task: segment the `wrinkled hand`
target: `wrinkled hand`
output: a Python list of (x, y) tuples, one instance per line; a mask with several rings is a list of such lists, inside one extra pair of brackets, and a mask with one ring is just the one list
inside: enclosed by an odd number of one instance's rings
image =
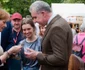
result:
[(5, 63), (8, 56), (6, 51), (5, 53), (4, 51), (4, 54), (0, 56), (0, 59), (2, 63)]
[(12, 54), (20, 52), (20, 51), (22, 47), (21, 45), (17, 45), (15, 46), (14, 46), (7, 51), (11, 54)]
[(5, 53), (1, 55), (0, 58), (1, 62), (4, 63), (5, 63), (7, 58), (8, 58), (9, 55), (20, 52), (20, 51), (22, 47), (21, 45), (18, 45), (14, 46), (11, 48), (6, 52), (3, 52)]
[(27, 48), (27, 52), (24, 52), (24, 53), (27, 58), (35, 60), (39, 52), (31, 49)]

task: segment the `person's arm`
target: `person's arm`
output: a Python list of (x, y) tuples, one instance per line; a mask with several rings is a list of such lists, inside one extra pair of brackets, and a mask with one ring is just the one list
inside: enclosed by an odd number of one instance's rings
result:
[(1, 63), (5, 63), (7, 58), (9, 57), (9, 56), (8, 52), (4, 52), (4, 54), (0, 56)]
[(37, 59), (41, 65), (42, 64), (47, 65), (58, 66), (67, 64), (68, 59), (67, 58), (68, 56), (67, 55), (68, 51), (67, 42), (66, 40), (67, 34), (63, 29), (59, 27), (56, 27), (52, 29), (50, 38), (49, 39), (53, 53), (52, 54), (48, 54), (38, 53), (37, 58)]
[(11, 54), (16, 53), (17, 53), (21, 50), (22, 46), (20, 45), (16, 46), (14, 46), (8, 50), (9, 51), (4, 52), (4, 54), (0, 56), (1, 63), (5, 63), (6, 59), (10, 57)]

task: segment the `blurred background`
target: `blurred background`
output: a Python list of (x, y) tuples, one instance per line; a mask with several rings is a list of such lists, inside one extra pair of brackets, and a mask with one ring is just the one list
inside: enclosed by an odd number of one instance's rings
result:
[[(31, 3), (35, 1), (38, 1), (36, 0), (0, 0), (0, 7), (4, 8), (6, 10), (11, 14), (15, 12), (17, 12), (21, 13), (24, 18), (25, 16), (30, 14), (28, 10)], [(53, 3), (84, 3), (85, 5), (85, 0), (42, 0), (47, 2), (51, 5)]]

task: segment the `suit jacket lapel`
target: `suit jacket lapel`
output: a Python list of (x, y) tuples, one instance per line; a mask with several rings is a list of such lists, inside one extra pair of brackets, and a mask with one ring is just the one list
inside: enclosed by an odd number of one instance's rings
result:
[(57, 20), (62, 17), (59, 16), (61, 15), (56, 15), (58, 16), (55, 16), (47, 26), (46, 29), (45, 33), (42, 40), (42, 43), (45, 38), (47, 34), (50, 29), (51, 25)]

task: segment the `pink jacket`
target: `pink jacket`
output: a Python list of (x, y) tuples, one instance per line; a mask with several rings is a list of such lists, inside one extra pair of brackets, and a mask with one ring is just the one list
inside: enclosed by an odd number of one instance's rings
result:
[[(85, 37), (85, 33), (83, 31), (82, 33), (78, 33), (77, 35), (74, 36), (73, 40), (73, 44), (76, 44), (76, 36), (78, 37), (78, 46), (80, 44)], [(83, 46), (82, 54), (84, 54), (85, 52), (85, 42), (84, 40), (82, 44)], [(82, 58), (82, 59), (85, 63), (85, 54)]]

